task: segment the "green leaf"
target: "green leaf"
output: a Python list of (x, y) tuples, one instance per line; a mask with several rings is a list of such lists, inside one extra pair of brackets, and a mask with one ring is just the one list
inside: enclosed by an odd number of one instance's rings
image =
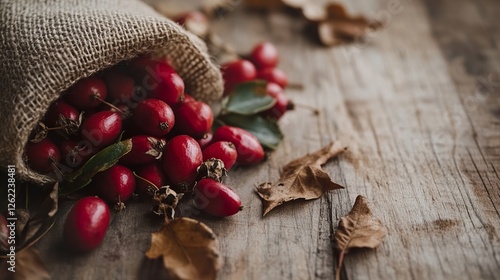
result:
[(79, 190), (87, 185), (91, 182), (94, 175), (111, 167), (116, 164), (121, 157), (129, 152), (132, 148), (132, 143), (131, 139), (126, 139), (128, 140), (120, 141), (105, 148), (91, 158), (77, 171), (64, 177), (64, 181), (61, 185), (60, 190), (60, 195), (66, 195)]
[(264, 111), (273, 107), (276, 102), (277, 101), (266, 93), (266, 82), (260, 81), (251, 81), (253, 82), (244, 83), (237, 85), (227, 101), (223, 105), (222, 114), (236, 113), (242, 115), (252, 115)]
[(271, 119), (266, 119), (261, 116), (257, 115), (247, 116), (235, 114), (230, 114), (226, 115), (220, 116), (220, 120), (226, 124), (232, 126), (239, 127), (246, 130), (250, 132), (257, 137), (261, 144), (268, 149), (275, 150), (283, 138), (283, 135), (279, 127), (275, 121)]

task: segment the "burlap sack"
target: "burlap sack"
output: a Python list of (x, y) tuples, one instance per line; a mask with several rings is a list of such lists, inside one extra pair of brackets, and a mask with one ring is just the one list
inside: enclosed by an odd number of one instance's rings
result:
[(23, 158), (23, 151), (31, 131), (46, 111), (50, 103), (57, 99), (59, 94), (81, 78), (143, 53), (160, 52), (168, 56), (185, 82), (187, 92), (202, 100), (209, 101), (216, 99), (222, 94), (222, 81), (220, 73), (215, 65), (211, 63), (203, 42), (174, 23), (155, 12), (152, 8), (137, 0), (0, 0), (0, 164), (3, 168), (8, 165), (15, 165), (19, 179), (40, 183), (55, 182), (55, 176), (40, 175), (26, 167)]

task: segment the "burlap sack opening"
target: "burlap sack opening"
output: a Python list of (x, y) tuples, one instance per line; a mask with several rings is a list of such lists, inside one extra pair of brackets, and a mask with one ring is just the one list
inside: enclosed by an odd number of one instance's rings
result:
[(205, 101), (211, 101), (221, 96), (223, 86), (219, 70), (210, 60), (203, 42), (171, 21), (156, 13), (152, 8), (137, 0), (0, 0), (0, 162), (1, 166), (15, 165), (19, 179), (42, 184), (56, 181), (55, 176), (41, 175), (29, 169), (24, 162), (23, 157), (24, 147), (31, 131), (46, 111), (50, 103), (57, 99), (59, 94), (81, 78), (141, 54), (154, 52), (165, 54), (169, 57), (186, 84), (186, 92)]

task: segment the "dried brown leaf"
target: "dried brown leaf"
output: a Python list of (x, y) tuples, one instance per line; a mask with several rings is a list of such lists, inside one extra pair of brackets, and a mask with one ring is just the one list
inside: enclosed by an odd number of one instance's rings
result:
[(217, 273), (221, 267), (221, 261), (218, 249), (218, 241), (212, 230), (204, 224), (198, 221), (187, 218), (179, 218), (167, 223), (157, 232), (152, 234), (151, 245), (149, 249), (146, 253), (146, 258), (155, 259), (161, 257), (163, 258), (163, 264), (170, 278), (179, 279), (216, 279)]
[(292, 161), (284, 166), (278, 182), (274, 183), (267, 182), (260, 184), (257, 188), (258, 195), (262, 198), (264, 207), (263, 216), (276, 207), (284, 203), (292, 200), (301, 199), (309, 200), (319, 198), (326, 191), (343, 188), (343, 187), (331, 181), (329, 175), (322, 170), (321, 166), (329, 160), (347, 149), (337, 141), (313, 153)]
[(17, 253), (16, 252), (15, 272), (9, 271), (7, 270), (10, 266), (6, 260), (2, 260), (0, 267), (1, 274), (6, 277), (1, 279), (16, 280), (44, 280), (51, 279), (43, 260), (38, 251), (38, 250), (32, 247), (30, 247)]
[(364, 36), (369, 32), (377, 30), (382, 26), (381, 22), (370, 20), (362, 16), (352, 16), (346, 11), (343, 5), (336, 3), (330, 3), (325, 8), (326, 18), (321, 19), (318, 25), (318, 33), (320, 41), (325, 45), (332, 46), (347, 42), (353, 41)]
[(365, 197), (359, 195), (356, 200), (352, 209), (347, 215), (341, 218), (337, 229), (334, 238), (337, 244), (337, 249), (341, 251), (337, 271), (337, 280), (340, 276), (340, 271), (343, 261), (344, 255), (352, 248), (374, 248), (381, 244), (387, 234), (387, 230), (380, 220), (374, 217)]

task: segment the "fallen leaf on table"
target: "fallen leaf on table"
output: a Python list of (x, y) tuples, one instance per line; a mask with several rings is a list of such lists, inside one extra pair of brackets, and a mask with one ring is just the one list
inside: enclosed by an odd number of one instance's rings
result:
[(347, 149), (338, 141), (332, 143), (325, 147), (313, 153), (292, 161), (283, 167), (279, 180), (275, 183), (268, 182), (260, 184), (257, 188), (257, 192), (263, 201), (263, 216), (276, 207), (286, 202), (298, 199), (303, 199), (308, 200), (320, 198), (326, 191), (343, 188), (342, 186), (333, 182), (327, 173), (322, 170), (321, 165), (325, 164), (328, 160), (338, 155)]
[(3, 260), (0, 266), (1, 267), (0, 271), (6, 277), (1, 279), (12, 280), (46, 280), (51, 279), (43, 260), (39, 253), (37, 249), (30, 247), (16, 254), (16, 261), (15, 272), (8, 271), (6, 270), (10, 267), (7, 261)]
[(151, 245), (149, 249), (146, 253), (146, 258), (155, 259), (161, 257), (163, 258), (163, 263), (169, 278), (180, 279), (199, 279), (201, 280), (216, 279), (217, 273), (221, 267), (221, 261), (218, 249), (218, 241), (212, 230), (204, 224), (198, 221), (187, 218), (178, 218), (167, 223), (157, 232), (152, 234)]
[[(58, 208), (58, 183), (53, 186), (52, 190), (39, 206), (30, 212), (28, 209), (16, 209), (15, 214), (7, 211), (7, 217), (15, 216), (17, 218), (16, 223), (16, 254), (15, 273), (8, 272), (8, 279), (20, 280), (29, 279), (41, 280), (51, 278), (38, 251), (31, 246), (45, 235), (53, 225)], [(9, 266), (6, 260), (2, 260), (0, 265), (2, 273), (6, 272)], [(9, 252), (1, 251), (1, 257), (6, 257)]]
[[(325, 8), (325, 13), (323, 14), (323, 18), (320, 18), (318, 25), (318, 33), (320, 41), (324, 44), (328, 46), (338, 45), (339, 44), (356, 40), (364, 36), (369, 32), (374, 31), (382, 27), (382, 23), (374, 20), (370, 20), (363, 16), (353, 16), (349, 14), (341, 4), (335, 3), (330, 3)], [(309, 12), (318, 18), (319, 16), (311, 12)], [(304, 11), (304, 14), (307, 18), (307, 15)], [(324, 15), (326, 13), (326, 19)]]
[(338, 267), (337, 268), (336, 279), (339, 279), (344, 256), (352, 248), (374, 248), (381, 244), (387, 234), (387, 229), (381, 222), (381, 221), (374, 217), (371, 210), (368, 205), (366, 198), (360, 195), (357, 198), (351, 211), (345, 216), (341, 218), (337, 229), (334, 238), (337, 244), (337, 248), (340, 252)]

